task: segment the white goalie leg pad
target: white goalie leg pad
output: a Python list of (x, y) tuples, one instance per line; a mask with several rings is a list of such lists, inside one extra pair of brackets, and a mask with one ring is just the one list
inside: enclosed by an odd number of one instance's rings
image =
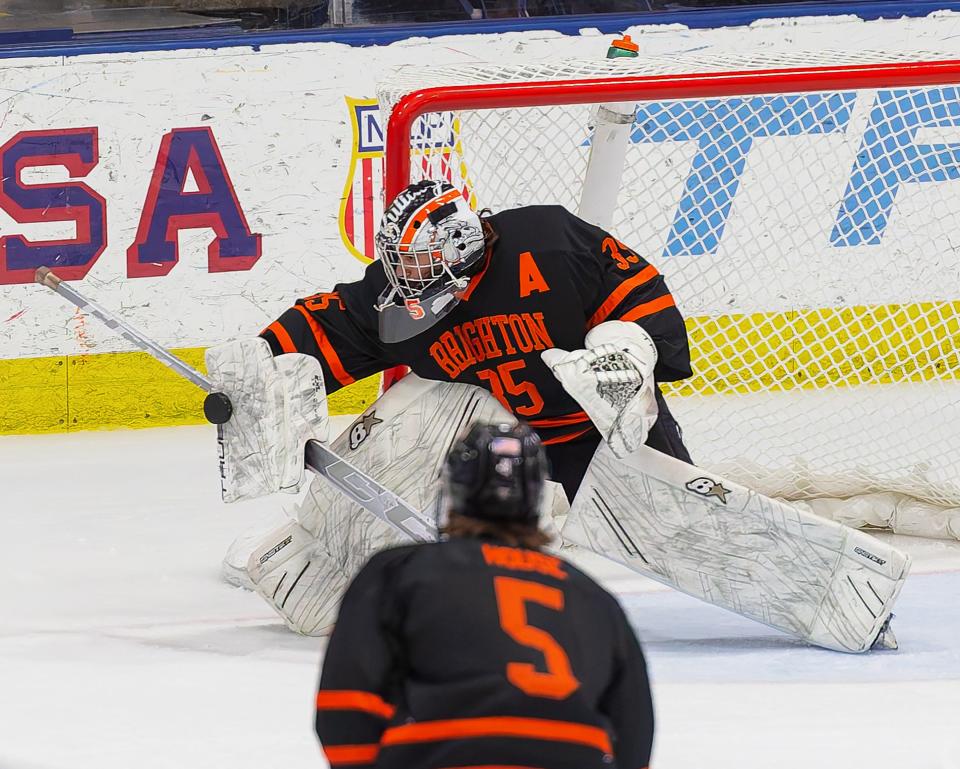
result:
[[(377, 400), (331, 443), (331, 448), (353, 466), (369, 475), (418, 510), (435, 515), (441, 487), (441, 470), (453, 442), (475, 421), (501, 421), (513, 424), (517, 420), (486, 390), (470, 385), (430, 381), (408, 374)], [(317, 533), (328, 530), (329, 521), (322, 520), (342, 514), (346, 519), (353, 519), (361, 508), (320, 477), (311, 482), (307, 496), (297, 513), (297, 518), (306, 528)]]
[(781, 501), (772, 499), (720, 477), (644, 446), (626, 459), (617, 458), (601, 443), (581, 486), (563, 531), (565, 538), (684, 592), (826, 648), (850, 652), (868, 651), (885, 627), (909, 568), (909, 556), (867, 534), (823, 519)]
[(286, 354), (274, 357), (267, 342), (260, 337), (234, 341), (206, 350), (206, 360), (209, 378), (219, 390), (229, 396), (234, 410), (230, 420), (219, 428), (222, 493), (225, 502), (254, 498), (278, 491), (297, 492), (304, 480), (304, 447), (308, 439), (326, 441), (328, 426), (325, 390), (320, 362), (308, 355)]
[(292, 507), (286, 510), (286, 506), (274, 505), (265, 516), (236, 537), (230, 545), (221, 563), (220, 575), (223, 581), (233, 586), (255, 591), (255, 587), (249, 575), (248, 564), (252, 552), (260, 547), (277, 530), (296, 518)]
[(568, 352), (554, 348), (543, 351), (540, 356), (569, 394), (580, 404), (616, 455), (620, 457), (628, 455), (645, 443), (650, 429), (656, 421), (658, 413), (653, 372), (658, 357), (654, 341), (645, 330), (636, 324), (622, 321), (608, 321), (593, 328), (585, 337), (585, 349)]
[(561, 533), (570, 510), (570, 505), (563, 487), (560, 483), (547, 480), (544, 484), (540, 505), (539, 527), (554, 539), (554, 547), (560, 548)]
[[(515, 422), (515, 418), (487, 391), (468, 385), (427, 381), (408, 374), (372, 405), (330, 444), (333, 451), (418, 509), (435, 515), (440, 503), (441, 469), (454, 440), (475, 420)], [(295, 511), (297, 528), (310, 543), (302, 549), (285, 547), (284, 558), (292, 559), (297, 552), (297, 562), (283, 563), (283, 572), (303, 572), (284, 606), (272, 596), (280, 577), (258, 565), (262, 554), (276, 545), (264, 540), (250, 559), (250, 576), (258, 592), (278, 611), (292, 630), (309, 635), (324, 634), (333, 626), (339, 601), (350, 580), (372, 553), (389, 546), (407, 542), (407, 537), (354, 502), (321, 477), (314, 477)]]
[(960, 508), (938, 506), (897, 492), (879, 492), (842, 499), (836, 498), (822, 498), (791, 502), (796, 506), (815, 514), (855, 528), (861, 527), (888, 529), (894, 533), (930, 538), (960, 540)]
[(317, 540), (295, 521), (291, 520), (267, 534), (249, 557), (247, 571), (254, 588), (281, 617), (290, 629), (305, 635), (326, 635), (331, 631), (335, 620), (339, 596), (346, 586), (346, 576), (335, 569), (332, 561), (318, 556), (315, 551)]

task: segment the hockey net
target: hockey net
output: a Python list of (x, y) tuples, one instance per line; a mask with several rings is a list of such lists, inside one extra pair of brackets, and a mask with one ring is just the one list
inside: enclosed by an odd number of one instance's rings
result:
[[(536, 203), (559, 203), (604, 226), (662, 270), (688, 323), (695, 377), (664, 388), (695, 462), (770, 495), (798, 499), (893, 490), (939, 506), (960, 507), (960, 86), (960, 63), (936, 54), (820, 52), (809, 54), (650, 58), (399, 70), (378, 92), (387, 136), (386, 199), (410, 181), (426, 177), (452, 180), (475, 207), (497, 210)], [(595, 157), (594, 133), (612, 146), (619, 130), (623, 160)]]

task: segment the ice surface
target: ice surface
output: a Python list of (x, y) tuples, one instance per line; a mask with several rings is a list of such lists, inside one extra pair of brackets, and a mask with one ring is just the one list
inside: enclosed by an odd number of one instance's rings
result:
[[(255, 595), (228, 586), (218, 579), (219, 563), (232, 538), (288, 498), (280, 497), (229, 506), (219, 503), (213, 427), (183, 427), (152, 430), (0, 437), (0, 769), (295, 769), (326, 766), (312, 735), (312, 701), (323, 643), (290, 634)], [(653, 765), (656, 769), (866, 767), (873, 769), (947, 769), (960, 766), (960, 545), (898, 538), (896, 542), (913, 553), (917, 563), (899, 603), (894, 625), (902, 650), (854, 656), (807, 648), (776, 632), (665, 589), (596, 558), (583, 558), (585, 565), (620, 596), (646, 647), (659, 719)]]

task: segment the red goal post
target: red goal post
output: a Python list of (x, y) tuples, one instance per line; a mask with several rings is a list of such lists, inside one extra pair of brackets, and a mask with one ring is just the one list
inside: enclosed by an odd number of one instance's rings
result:
[[(594, 79), (499, 82), (427, 87), (404, 94), (390, 110), (386, 124), (384, 196), (386, 206), (411, 180), (410, 138), (417, 120), (431, 112), (581, 104), (629, 101), (679, 99), (870, 88), (920, 86), (960, 81), (960, 58), (940, 61), (933, 60), (753, 70), (748, 72), (708, 72), (679, 75), (672, 74), (625, 76), (610, 75)], [(615, 61), (613, 65), (623, 67), (623, 62)]]

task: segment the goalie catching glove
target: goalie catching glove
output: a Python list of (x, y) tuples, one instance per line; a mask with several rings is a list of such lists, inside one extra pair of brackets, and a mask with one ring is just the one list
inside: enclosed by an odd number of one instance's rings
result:
[(296, 493), (304, 479), (304, 446), (309, 439), (327, 440), (328, 420), (324, 382), (319, 360), (296, 352), (274, 357), (268, 344), (263, 338), (250, 338), (231, 342), (206, 350), (206, 362), (210, 380), (229, 397), (233, 407), (232, 416), (220, 429), (222, 495), (225, 503), (254, 498), (278, 491)]
[(617, 457), (625, 457), (643, 445), (658, 415), (653, 372), (657, 359), (657, 351), (651, 336), (638, 324), (621, 321), (608, 321), (593, 328), (585, 337), (585, 348), (569, 352), (554, 348), (543, 351), (540, 356), (566, 390), (582, 407)]

